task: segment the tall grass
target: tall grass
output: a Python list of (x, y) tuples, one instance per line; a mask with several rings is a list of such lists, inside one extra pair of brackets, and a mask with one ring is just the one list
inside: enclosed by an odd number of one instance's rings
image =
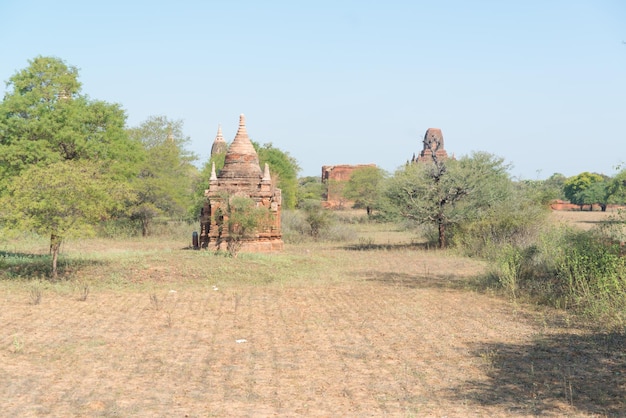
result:
[(331, 241), (336, 242), (343, 242), (352, 241), (357, 239), (356, 225), (362, 224), (363, 221), (361, 217), (353, 215), (348, 216), (345, 214), (338, 215), (337, 213), (323, 209), (320, 209), (324, 211), (324, 222), (320, 223), (319, 228), (313, 229), (306, 213), (300, 210), (286, 210), (282, 212), (281, 223), (283, 238), (284, 243), (297, 244), (316, 241), (323, 242)]
[(568, 227), (554, 226), (547, 229), (532, 242), (527, 242), (523, 245), (509, 243), (493, 246), (490, 252), (491, 269), (490, 274), (491, 282), (514, 298), (521, 297), (527, 300), (569, 310), (596, 319), (602, 318), (618, 324), (626, 324), (626, 258), (620, 243), (612, 239), (606, 228), (595, 228), (587, 231)]

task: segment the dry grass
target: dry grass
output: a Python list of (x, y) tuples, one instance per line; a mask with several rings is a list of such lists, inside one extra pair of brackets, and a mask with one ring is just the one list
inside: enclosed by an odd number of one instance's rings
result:
[(551, 219), (555, 222), (577, 227), (582, 229), (587, 230), (606, 222), (618, 214), (614, 211), (609, 211), (605, 212), (597, 211), (551, 211)]
[[(0, 281), (0, 392), (5, 416), (447, 416), (583, 416), (618, 415), (626, 409), (626, 358), (620, 353), (626, 341), (618, 334), (597, 334), (550, 310), (539, 311), (473, 290), (472, 279), (485, 271), (483, 263), (444, 252), (423, 249), (406, 231), (390, 231), (371, 225), (363, 226), (358, 243), (289, 246), (279, 255), (241, 255), (236, 260), (185, 249), (186, 242), (139, 240), (130, 241), (90, 240), (69, 243), (64, 247), (68, 282), (43, 284), (45, 295), (37, 306), (29, 302), (29, 284), (22, 280)], [(88, 298), (81, 299), (83, 286), (89, 286)]]

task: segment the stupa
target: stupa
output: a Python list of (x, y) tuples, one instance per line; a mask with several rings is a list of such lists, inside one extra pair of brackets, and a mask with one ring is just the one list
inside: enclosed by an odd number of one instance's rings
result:
[[(245, 116), (241, 113), (238, 128), (235, 138), (226, 151), (224, 167), (217, 173), (213, 164), (208, 188), (205, 192), (205, 200), (201, 214), (201, 229), (199, 241), (201, 247), (215, 250), (226, 249), (229, 240), (227, 228), (224, 229), (226, 200), (236, 196), (243, 196), (252, 199), (256, 206), (266, 208), (269, 214), (269, 222), (250, 236), (244, 237), (241, 251), (248, 252), (268, 252), (279, 251), (283, 249), (283, 245), (281, 229), (281, 209), (282, 205), (281, 190), (273, 186), (268, 164), (261, 170), (258, 156), (248, 135), (245, 122)], [(223, 140), (220, 126), (213, 148)]]

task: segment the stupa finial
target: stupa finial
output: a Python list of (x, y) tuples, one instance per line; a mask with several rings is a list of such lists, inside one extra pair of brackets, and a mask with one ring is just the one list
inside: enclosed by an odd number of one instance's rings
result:
[(264, 168), (264, 174), (262, 180), (262, 181), (266, 181), (271, 182), (270, 170), (269, 169), (269, 165), (266, 161)]
[(215, 162), (213, 162), (212, 165), (211, 173), (210, 177), (210, 181), (217, 181), (216, 171), (215, 166)]

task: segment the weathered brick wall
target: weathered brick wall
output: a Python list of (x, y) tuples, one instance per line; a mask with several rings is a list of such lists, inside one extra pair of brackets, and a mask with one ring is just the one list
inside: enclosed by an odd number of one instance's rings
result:
[(362, 164), (358, 165), (334, 165), (322, 166), (322, 183), (326, 185), (325, 206), (333, 208), (342, 207), (348, 208), (353, 206), (353, 202), (347, 201), (342, 195), (343, 191), (353, 172), (359, 168), (368, 167), (376, 167), (376, 164)]

